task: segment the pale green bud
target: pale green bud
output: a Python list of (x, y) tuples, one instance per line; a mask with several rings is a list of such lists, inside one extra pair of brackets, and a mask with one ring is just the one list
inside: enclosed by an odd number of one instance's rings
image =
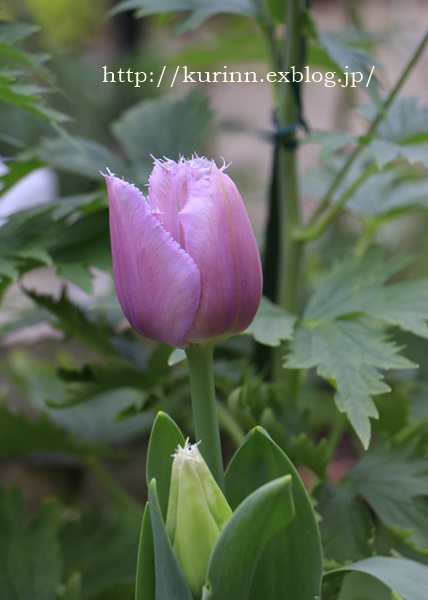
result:
[(174, 455), (166, 523), (166, 529), (194, 597), (199, 600), (202, 594), (202, 588), (206, 581), (207, 572), (210, 556), (221, 531), (232, 515), (232, 511), (198, 449), (196, 444), (190, 445), (187, 439), (183, 449), (180, 445)]

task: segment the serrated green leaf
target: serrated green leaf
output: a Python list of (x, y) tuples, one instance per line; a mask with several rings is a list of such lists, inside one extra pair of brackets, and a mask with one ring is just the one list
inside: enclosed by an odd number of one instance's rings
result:
[(0, 489), (0, 557), (0, 579), (1, 595), (4, 600), (57, 600), (57, 587), (61, 582), (62, 568), (58, 538), (57, 508), (53, 502), (46, 502), (37, 515), (27, 527), (18, 491), (14, 489), (7, 493)]
[(64, 570), (67, 575), (77, 572), (81, 574), (81, 581), (82, 599), (87, 600), (108, 600), (132, 598), (135, 579), (136, 558), (139, 540), (139, 522), (132, 513), (123, 512), (111, 515), (107, 518), (100, 515), (98, 510), (90, 513), (75, 514), (61, 527), (60, 538), (64, 563)]
[(377, 418), (378, 412), (371, 396), (384, 393), (390, 389), (377, 369), (406, 369), (416, 366), (398, 353), (400, 348), (389, 342), (379, 332), (374, 330), (362, 319), (355, 319), (327, 320), (315, 328), (302, 326), (296, 329), (295, 337), (290, 346), (291, 352), (284, 365), (289, 368), (306, 368), (317, 367), (318, 374), (332, 383), (336, 389), (335, 401), (339, 411), (347, 414), (348, 418), (364, 447), (368, 446), (370, 439), (370, 417)]
[(292, 339), (294, 327), (297, 318), (286, 310), (276, 305), (265, 297), (262, 297), (259, 309), (252, 323), (243, 333), (252, 335), (255, 340), (262, 344), (270, 346), (279, 346), (282, 341)]
[(319, 595), (322, 575), (322, 553), (318, 527), (314, 511), (306, 490), (294, 466), (285, 454), (261, 427), (257, 427), (249, 433), (232, 459), (226, 472), (226, 497), (233, 510), (252, 492), (268, 482), (285, 475), (292, 475), (292, 491), (295, 508), (295, 516), (290, 524), (270, 542), (261, 558), (254, 576), (250, 600), (257, 600), (263, 596), (288, 600), (302, 600)]
[(12, 413), (0, 402), (0, 456), (5, 457), (43, 451), (61, 452), (81, 459), (95, 454), (104, 454), (103, 448), (93, 446), (89, 443), (82, 440), (50, 420), (47, 415), (42, 415), (32, 421), (23, 413)]
[(419, 549), (428, 550), (428, 493), (428, 470), (426, 462), (423, 458), (412, 456), (410, 450), (405, 448), (388, 448), (382, 445), (378, 444), (364, 456), (362, 460), (349, 471), (344, 481), (351, 484), (354, 491), (362, 496), (376, 514), (379, 520), (390, 528), (407, 532), (407, 543), (416, 545)]
[(374, 533), (374, 526), (369, 512), (360, 500), (352, 487), (341, 485), (334, 485), (330, 483), (324, 483), (316, 489), (314, 496), (316, 503), (316, 509), (321, 518), (319, 525), (323, 544), (324, 555), (327, 560), (333, 560), (341, 564), (361, 559), (371, 555), (372, 551), (371, 539)]
[(136, 10), (137, 17), (144, 17), (150, 15), (163, 13), (184, 12), (189, 14), (181, 24), (179, 30), (181, 32), (198, 27), (209, 18), (218, 14), (239, 14), (255, 18), (260, 16), (258, 3), (248, 0), (220, 0), (214, 3), (207, 3), (203, 0), (126, 0), (113, 9), (112, 14), (128, 10)]
[[(428, 104), (421, 105), (419, 97), (411, 96), (400, 96), (394, 100), (376, 130), (376, 136), (380, 139), (392, 142), (403, 143), (405, 144), (414, 142), (423, 141), (428, 139)], [(359, 110), (369, 119), (373, 119), (377, 111), (377, 107), (372, 105), (362, 105)]]
[(13, 44), (26, 38), (30, 36), (39, 30), (38, 26), (33, 24), (23, 23), (4, 19), (0, 19), (0, 39), (1, 43), (8, 44)]
[(61, 330), (93, 348), (105, 356), (111, 356), (115, 354), (112, 342), (112, 338), (102, 323), (96, 322), (90, 319), (88, 314), (85, 314), (84, 310), (67, 298), (66, 290), (64, 289), (58, 301), (51, 296), (40, 294), (34, 291), (26, 290), (26, 294), (38, 305), (50, 311), (57, 319), (56, 326)]
[(326, 320), (355, 315), (366, 315), (415, 334), (421, 337), (428, 337), (428, 279), (408, 280), (388, 283), (388, 280), (411, 261), (408, 257), (399, 256), (384, 262), (379, 249), (373, 248), (361, 261), (354, 258), (336, 263), (331, 270), (324, 278), (310, 300), (304, 313), (304, 322), (311, 327)]
[[(35, 600), (55, 598), (56, 587), (60, 581), (61, 569), (57, 536), (56, 510), (53, 504), (47, 504), (26, 530), (24, 530), (24, 517), (17, 494), (12, 491), (9, 498), (0, 492), (0, 498), (1, 504), (0, 513), (2, 537), (1, 546), (1, 555), (7, 560), (2, 560), (0, 567), (2, 586), (2, 594), (6, 594), (8, 598), (31, 598)], [(49, 563), (49, 569), (44, 568)], [(9, 499), (9, 508), (7, 505)]]
[(148, 413), (142, 413), (131, 419), (121, 422), (115, 422), (116, 415), (129, 406), (137, 403), (141, 396), (141, 391), (130, 388), (118, 388), (107, 391), (92, 398), (90, 402), (83, 403), (63, 409), (51, 408), (47, 405), (47, 401), (53, 401), (57, 404), (65, 404), (67, 400), (66, 391), (66, 383), (59, 378), (55, 366), (48, 362), (39, 361), (22, 351), (16, 351), (11, 356), (8, 362), (7, 373), (10, 378), (25, 395), (26, 400), (39, 411), (48, 414), (51, 421), (65, 430), (69, 431), (80, 440), (90, 440), (94, 443), (102, 443), (117, 444), (137, 437), (147, 432), (151, 425), (154, 416)]
[(340, 130), (312, 130), (308, 135), (303, 138), (302, 143), (307, 144), (315, 143), (321, 145), (321, 149), (318, 156), (318, 160), (322, 162), (352, 142), (356, 141), (356, 136)]
[(373, 158), (378, 166), (383, 169), (386, 166), (400, 159), (406, 161), (410, 164), (415, 164), (420, 163), (426, 166), (428, 165), (428, 145), (412, 143), (404, 145), (382, 140), (373, 140), (368, 148), (368, 152)]
[(415, 561), (402, 558), (395, 558), (380, 556), (374, 556), (346, 566), (342, 568), (327, 572), (325, 576), (326, 580), (351, 572), (360, 572), (371, 576), (382, 582), (388, 588), (393, 591), (402, 595), (405, 600), (422, 600), (428, 587), (428, 566), (423, 565)]
[(291, 353), (285, 361), (288, 368), (317, 368), (318, 373), (333, 384), (336, 389), (336, 404), (341, 412), (345, 412), (363, 444), (367, 447), (370, 437), (370, 417), (377, 418), (378, 412), (370, 396), (390, 391), (377, 369), (408, 369), (417, 366), (397, 353), (402, 349), (384, 337), (383, 324), (396, 326), (422, 337), (428, 337), (428, 279), (388, 282), (390, 277), (405, 266), (408, 259), (399, 257), (384, 262), (378, 250), (374, 249), (361, 261), (354, 258), (337, 263), (323, 279), (306, 307), (301, 324), (296, 330), (294, 339), (290, 345)]
[(181, 156), (189, 157), (197, 150), (201, 140), (211, 120), (211, 111), (207, 101), (200, 91), (193, 91), (184, 98), (177, 99), (166, 96), (160, 99), (152, 100), (147, 100), (127, 110), (112, 126), (112, 132), (124, 149), (130, 161), (138, 165), (138, 184), (146, 183), (153, 165), (152, 155), (159, 158), (165, 157), (176, 160)]
[(286, 475), (263, 485), (247, 496), (234, 512), (232, 516), (220, 534), (212, 553), (208, 569), (208, 582), (206, 586), (210, 591), (212, 600), (247, 600), (251, 595), (252, 582), (259, 559), (272, 538), (287, 526), (294, 516), (294, 507), (292, 489), (292, 479), (291, 475)]
[[(360, 88), (365, 90), (375, 100), (379, 100), (380, 83), (375, 71), (382, 67), (379, 62), (365, 51), (361, 49), (347, 45), (346, 40), (335, 34), (323, 34), (319, 36), (319, 42), (326, 51), (335, 64), (339, 66), (345, 74), (357, 73), (362, 75), (362, 81), (356, 85)], [(343, 85), (344, 79), (344, 75), (339, 73)], [(352, 81), (349, 80), (349, 86)]]
[(292, 455), (293, 460), (303, 464), (310, 469), (321, 479), (326, 479), (326, 471), (330, 458), (330, 453), (328, 443), (326, 439), (323, 439), (316, 445), (304, 432), (296, 436), (290, 438), (287, 448), (287, 452)]
[(79, 137), (68, 136), (59, 138), (46, 139), (37, 150), (37, 157), (44, 162), (59, 170), (85, 177), (98, 182), (103, 181), (100, 172), (105, 172), (107, 168), (114, 172), (120, 177), (124, 176), (128, 181), (133, 181), (134, 174), (127, 164), (116, 155), (104, 146), (94, 141)]

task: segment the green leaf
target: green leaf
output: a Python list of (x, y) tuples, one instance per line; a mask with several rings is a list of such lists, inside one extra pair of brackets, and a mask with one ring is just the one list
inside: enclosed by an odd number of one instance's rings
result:
[(135, 9), (137, 17), (143, 17), (155, 14), (177, 12), (186, 12), (188, 15), (180, 27), (180, 32), (190, 29), (196, 28), (209, 18), (218, 14), (239, 14), (255, 18), (259, 18), (259, 10), (258, 3), (251, 0), (219, 0), (214, 3), (208, 3), (204, 0), (126, 0), (113, 9), (111, 14), (115, 14), (123, 11)]
[(59, 170), (85, 177), (93, 181), (102, 182), (102, 176), (99, 171), (105, 172), (107, 168), (114, 172), (120, 177), (124, 176), (129, 181), (133, 182), (134, 172), (118, 156), (100, 144), (88, 139), (68, 135), (65, 137), (47, 139), (41, 144), (37, 150), (37, 157), (51, 166)]
[(152, 529), (149, 504), (147, 503), (145, 509), (141, 529), (140, 540), (138, 552), (137, 563), (136, 583), (135, 600), (155, 600), (155, 573), (154, 550), (153, 530)]
[(149, 496), (150, 514), (153, 532), (154, 542), (156, 578), (156, 591), (155, 600), (193, 600), (192, 595), (187, 582), (182, 571), (166, 531), (156, 491), (156, 480), (151, 480), (149, 487)]
[[(379, 95), (380, 83), (375, 73), (376, 68), (380, 70), (381, 64), (364, 50), (347, 45), (345, 40), (336, 34), (323, 34), (319, 36), (319, 41), (335, 64), (339, 66), (344, 73), (348, 73), (350, 79), (352, 73), (357, 73), (362, 75), (362, 82), (355, 84), (367, 92), (375, 100), (379, 100)], [(345, 75), (338, 74), (342, 80), (341, 85), (345, 85)], [(352, 80), (348, 79), (349, 85), (352, 85)]]
[(321, 517), (319, 526), (323, 543), (324, 556), (328, 560), (333, 560), (341, 564), (354, 560), (358, 560), (371, 555), (372, 551), (371, 539), (374, 533), (374, 526), (369, 512), (360, 500), (352, 487), (348, 486), (325, 483), (318, 487), (315, 493), (316, 508)]
[(255, 340), (262, 344), (270, 346), (279, 346), (282, 341), (292, 339), (294, 326), (297, 318), (286, 310), (276, 305), (265, 297), (262, 297), (259, 309), (252, 323), (243, 333), (252, 335)]
[(362, 496), (383, 524), (392, 529), (406, 533), (406, 542), (423, 550), (428, 550), (428, 492), (428, 470), (426, 462), (423, 458), (414, 457), (407, 448), (388, 448), (378, 443), (374, 448), (367, 453), (360, 462), (349, 471), (344, 481), (351, 484), (354, 492)]
[(40, 294), (34, 291), (26, 290), (26, 294), (38, 305), (50, 311), (57, 318), (56, 327), (69, 335), (93, 348), (104, 356), (110, 356), (114, 354), (114, 351), (111, 337), (102, 323), (91, 320), (84, 310), (67, 298), (65, 287), (62, 292), (61, 296), (58, 301), (49, 295)]
[(417, 144), (417, 143), (403, 145), (383, 140), (373, 140), (368, 148), (368, 152), (373, 158), (378, 166), (382, 169), (386, 166), (400, 159), (402, 159), (413, 165), (413, 164), (420, 163), (426, 166), (428, 165), (428, 145)]
[(417, 562), (401, 558), (393, 558), (381, 556), (375, 556), (363, 560), (345, 567), (328, 572), (325, 576), (326, 580), (351, 572), (360, 572), (371, 576), (382, 582), (386, 587), (402, 596), (406, 600), (422, 600), (424, 591), (428, 589), (428, 567)]
[(61, 452), (79, 459), (84, 459), (92, 456), (96, 453), (101, 455), (105, 453), (101, 447), (96, 447), (82, 440), (51, 421), (46, 415), (42, 415), (35, 419), (31, 420), (23, 413), (12, 413), (0, 402), (0, 457), (28, 454), (34, 452)]
[[(60, 537), (65, 572), (68, 576), (76, 572), (81, 574), (81, 581), (82, 599), (87, 600), (120, 599), (127, 600), (130, 596), (122, 591), (130, 589), (134, 591), (136, 559), (139, 540), (139, 522), (134, 515), (124, 512), (111, 515), (107, 518), (96, 510), (81, 514), (74, 510), (61, 528)], [(117, 590), (116, 596), (109, 591), (113, 589)]]
[(292, 436), (287, 446), (287, 451), (293, 458), (293, 460), (303, 464), (310, 469), (321, 479), (325, 479), (327, 467), (330, 459), (330, 453), (328, 443), (326, 439), (322, 439), (317, 445), (304, 433), (301, 433), (297, 436)]
[(185, 97), (178, 100), (167, 96), (154, 100), (146, 100), (127, 110), (112, 126), (112, 132), (124, 149), (130, 161), (138, 165), (138, 183), (145, 185), (153, 165), (152, 156), (160, 158), (165, 157), (176, 160), (181, 156), (189, 157), (197, 150), (211, 120), (211, 111), (207, 101), (200, 91), (193, 91)]
[(370, 441), (370, 417), (377, 418), (378, 412), (370, 396), (387, 392), (390, 388), (382, 380), (382, 376), (376, 369), (410, 369), (417, 365), (397, 353), (402, 349), (384, 337), (383, 324), (394, 325), (423, 337), (428, 336), (428, 279), (387, 283), (388, 279), (407, 264), (407, 258), (400, 257), (383, 262), (381, 254), (375, 249), (360, 261), (354, 258), (337, 263), (323, 279), (306, 307), (301, 324), (296, 330), (285, 365), (289, 368), (307, 368), (316, 367), (319, 374), (333, 384), (337, 391), (335, 399), (338, 409), (346, 414), (365, 447)]
[(49, 362), (39, 361), (23, 351), (15, 351), (8, 362), (7, 373), (12, 380), (25, 395), (26, 400), (39, 411), (48, 414), (51, 421), (66, 430), (72, 432), (79, 440), (89, 440), (97, 444), (101, 443), (116, 444), (131, 440), (147, 432), (152, 422), (153, 415), (144, 413), (140, 414), (131, 419), (121, 422), (115, 422), (116, 415), (132, 404), (137, 404), (141, 397), (141, 391), (130, 388), (124, 388), (114, 389), (94, 397), (90, 401), (62, 409), (50, 408), (46, 402), (50, 400), (60, 405), (66, 403), (66, 384), (57, 375), (56, 367)]
[[(376, 130), (376, 136), (380, 139), (392, 142), (408, 144), (409, 143), (428, 140), (428, 104), (421, 105), (419, 97), (407, 96), (398, 96), (389, 108)], [(377, 107), (373, 105), (362, 105), (360, 108), (361, 112), (369, 119), (373, 119), (377, 111)]]
[(81, 574), (76, 572), (71, 575), (69, 579), (65, 585), (60, 587), (58, 594), (58, 600), (82, 600), (81, 591)]
[(154, 422), (149, 443), (147, 459), (147, 480), (148, 486), (152, 479), (156, 479), (157, 493), (159, 504), (163, 518), (166, 519), (172, 468), (172, 456), (179, 446), (184, 447), (185, 440), (181, 432), (173, 420), (165, 413), (159, 412)]
[(283, 532), (276, 535), (267, 546), (260, 560), (254, 577), (250, 600), (257, 600), (265, 595), (266, 598), (281, 598), (281, 600), (304, 600), (317, 597), (320, 593), (322, 570), (322, 552), (318, 527), (314, 511), (308, 494), (294, 466), (284, 453), (262, 428), (257, 427), (249, 433), (232, 459), (226, 472), (226, 496), (230, 505), (234, 509), (255, 490), (272, 480), (288, 475), (292, 475), (292, 493), (295, 509), (295, 515), (292, 521)]
[(286, 359), (285, 367), (290, 368), (306, 368), (317, 367), (317, 373), (336, 387), (335, 401), (339, 411), (347, 414), (348, 418), (364, 447), (368, 447), (371, 430), (369, 417), (378, 418), (378, 412), (371, 396), (388, 392), (390, 389), (377, 369), (407, 369), (416, 366), (404, 357), (397, 354), (400, 348), (389, 342), (378, 331), (374, 330), (361, 318), (326, 321), (316, 327), (301, 327), (296, 330), (295, 338), (291, 344), (291, 353)]
[(57, 588), (61, 582), (62, 570), (58, 537), (57, 508), (53, 502), (46, 502), (37, 515), (28, 526), (25, 526), (25, 519), (18, 490), (12, 489), (8, 494), (0, 488), (0, 557), (0, 587), (3, 600), (57, 600)]
[(220, 534), (212, 553), (208, 569), (208, 582), (206, 586), (211, 592), (212, 600), (246, 600), (250, 597), (252, 582), (259, 559), (272, 538), (286, 526), (294, 517), (294, 507), (292, 489), (292, 479), (290, 475), (286, 475), (263, 485), (250, 494), (238, 507)]

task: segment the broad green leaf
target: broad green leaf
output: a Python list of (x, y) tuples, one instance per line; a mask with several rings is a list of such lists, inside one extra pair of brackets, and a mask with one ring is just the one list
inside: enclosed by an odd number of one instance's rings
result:
[[(139, 540), (139, 520), (133, 513), (123, 512), (107, 516), (95, 511), (81, 514), (74, 510), (70, 517), (61, 527), (60, 537), (65, 573), (68, 577), (73, 573), (81, 573), (81, 582), (82, 598), (86, 600), (119, 599), (128, 600), (129, 596), (121, 591), (131, 589), (133, 598), (133, 591), (135, 580), (136, 559)], [(110, 590), (116, 588), (117, 593), (113, 596)]]
[(247, 600), (252, 594), (252, 582), (256, 572), (258, 562), (264, 551), (273, 537), (284, 529), (293, 518), (294, 514), (294, 507), (292, 489), (292, 479), (291, 475), (286, 475), (263, 485), (247, 496), (234, 512), (232, 516), (220, 534), (212, 553), (208, 569), (208, 582), (206, 586), (210, 592), (213, 600)]
[(0, 587), (2, 600), (57, 600), (57, 589), (61, 582), (62, 574), (62, 568), (58, 538), (58, 521), (57, 508), (53, 502), (46, 502), (37, 515), (27, 527), (25, 523), (25, 519), (19, 494), (16, 488), (7, 493), (0, 488), (0, 557)]
[(347, 414), (348, 418), (364, 447), (368, 446), (370, 439), (370, 417), (377, 418), (378, 412), (371, 396), (388, 392), (390, 389), (377, 369), (408, 369), (416, 366), (398, 353), (400, 348), (387, 341), (381, 333), (373, 329), (361, 318), (348, 319), (326, 320), (316, 327), (302, 326), (296, 330), (295, 337), (291, 344), (291, 352), (286, 359), (285, 366), (289, 368), (306, 368), (316, 367), (319, 375), (333, 384), (336, 389), (335, 401), (339, 411)]
[(279, 346), (282, 341), (292, 339), (294, 326), (297, 318), (286, 310), (276, 305), (265, 297), (262, 297), (261, 303), (255, 318), (251, 324), (243, 333), (252, 335), (255, 340), (262, 344), (270, 346)]
[(391, 592), (382, 582), (375, 578), (364, 573), (354, 571), (345, 575), (343, 582), (340, 588), (340, 593), (337, 600), (402, 600), (402, 596), (395, 595), (395, 592), (391, 596)]
[(154, 550), (153, 530), (152, 529), (149, 504), (147, 502), (144, 513), (141, 530), (137, 561), (135, 600), (155, 600), (155, 573)]
[(152, 479), (156, 479), (157, 493), (159, 504), (163, 518), (166, 519), (173, 459), (172, 458), (173, 453), (177, 450), (178, 446), (184, 447), (185, 440), (181, 432), (175, 423), (167, 414), (160, 412), (155, 419), (152, 430), (149, 443), (147, 459), (147, 480), (148, 486)]
[(206, 131), (211, 119), (211, 111), (207, 101), (200, 91), (193, 91), (184, 98), (177, 99), (166, 96), (160, 99), (144, 101), (127, 110), (112, 126), (112, 132), (123, 147), (130, 161), (138, 166), (139, 175), (138, 183), (145, 185), (153, 165), (152, 156), (159, 158), (166, 157), (177, 161), (180, 156), (190, 157), (197, 149)]
[(321, 518), (319, 524), (323, 545), (324, 555), (327, 560), (335, 561), (342, 564), (364, 558), (372, 554), (372, 547), (371, 540), (374, 534), (374, 526), (369, 512), (360, 500), (352, 487), (343, 485), (334, 485), (330, 483), (323, 483), (315, 492), (316, 509)]
[(382, 582), (386, 587), (402, 596), (406, 600), (422, 600), (428, 587), (428, 566), (420, 564), (420, 563), (402, 558), (395, 558), (380, 556), (375, 556), (363, 560), (329, 572), (325, 576), (326, 580), (351, 572), (360, 572), (371, 576)]
[(362, 459), (346, 476), (344, 481), (351, 485), (355, 493), (362, 496), (383, 524), (392, 529), (406, 533), (406, 542), (422, 550), (428, 549), (428, 491), (428, 469), (425, 459), (412, 456), (408, 449), (398, 448), (389, 448), (379, 444), (367, 453)]
[(234, 456), (226, 472), (226, 496), (233, 510), (251, 493), (270, 481), (286, 475), (292, 475), (292, 493), (295, 509), (295, 515), (292, 521), (283, 532), (277, 534), (267, 546), (256, 569), (250, 600), (257, 600), (264, 595), (268, 598), (280, 598), (284, 600), (305, 600), (310, 597), (314, 598), (320, 594), (322, 571), (322, 552), (318, 527), (311, 501), (301, 480), (293, 464), (275, 442), (259, 426), (249, 433)]
[(150, 514), (153, 532), (154, 542), (156, 581), (156, 589), (155, 600), (193, 600), (192, 595), (187, 582), (182, 571), (166, 531), (156, 491), (156, 480), (151, 480), (149, 487), (149, 496)]

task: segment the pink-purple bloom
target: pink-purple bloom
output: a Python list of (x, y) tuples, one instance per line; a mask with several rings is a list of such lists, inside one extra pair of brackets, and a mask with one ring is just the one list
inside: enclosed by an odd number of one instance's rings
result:
[(106, 176), (110, 214), (110, 229), (115, 286), (122, 309), (133, 328), (143, 335), (182, 348), (188, 343), (204, 343), (210, 340), (222, 339), (243, 331), (253, 320), (260, 302), (262, 287), (262, 271), (257, 245), (243, 201), (233, 181), (215, 163), (204, 158), (195, 157), (190, 160), (156, 160), (149, 181), (147, 198), (133, 185), (110, 174)]

